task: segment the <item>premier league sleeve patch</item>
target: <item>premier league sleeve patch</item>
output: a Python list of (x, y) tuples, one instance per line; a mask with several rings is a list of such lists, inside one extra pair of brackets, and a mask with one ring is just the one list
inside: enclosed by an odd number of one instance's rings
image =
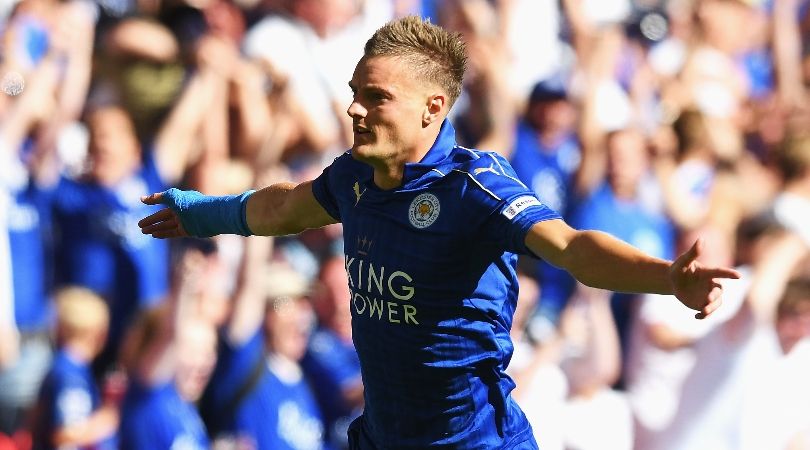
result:
[(415, 198), (410, 205), (409, 210), (409, 221), (415, 228), (422, 229), (426, 228), (436, 221), (440, 213), (440, 204), (439, 200), (434, 194), (428, 193), (422, 193)]
[(542, 206), (541, 202), (535, 197), (531, 195), (524, 195), (513, 200), (503, 209), (502, 213), (507, 219), (511, 220), (521, 212), (532, 206)]

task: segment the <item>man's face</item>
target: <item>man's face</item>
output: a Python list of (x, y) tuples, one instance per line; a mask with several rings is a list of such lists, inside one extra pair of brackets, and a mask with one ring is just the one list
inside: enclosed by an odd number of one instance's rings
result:
[(355, 159), (370, 163), (394, 160), (405, 161), (418, 147), (430, 96), (425, 83), (420, 83), (404, 61), (396, 57), (364, 57), (359, 61), (349, 84), (354, 94), (353, 101), (347, 111), (353, 122), (353, 139), (352, 154)]
[(89, 156), (91, 160), (91, 169), (93, 177), (102, 183), (113, 182), (130, 173), (138, 166), (140, 158), (140, 148), (131, 121), (124, 111), (117, 108), (111, 107), (95, 111), (88, 121), (90, 136)]
[(805, 309), (798, 313), (798, 311), (783, 315), (777, 319), (776, 327), (779, 340), (784, 353), (789, 353), (796, 344), (803, 339), (810, 337), (810, 309)]
[(614, 189), (618, 187), (635, 187), (641, 179), (647, 169), (647, 158), (644, 138), (640, 133), (633, 131), (624, 131), (617, 134), (613, 135), (607, 144), (608, 160), (607, 176)]
[(307, 300), (299, 297), (299, 298), (279, 300), (269, 306), (265, 319), (265, 328), (269, 346), (272, 352), (294, 361), (300, 361), (304, 356), (311, 331), (314, 316)]
[(216, 351), (217, 345), (217, 339), (216, 332), (212, 324), (201, 319), (190, 319), (181, 324), (178, 332), (177, 345), (178, 364), (175, 382), (180, 394), (185, 400), (193, 402), (199, 399), (208, 382), (216, 364), (217, 355)]

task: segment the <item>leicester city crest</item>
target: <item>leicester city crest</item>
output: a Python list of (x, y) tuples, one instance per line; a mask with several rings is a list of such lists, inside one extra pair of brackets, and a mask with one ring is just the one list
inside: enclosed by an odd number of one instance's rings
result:
[(435, 222), (439, 215), (440, 211), (440, 204), (439, 200), (434, 194), (428, 193), (424, 193), (417, 196), (410, 205), (409, 212), (409, 219), (411, 224), (415, 227), (421, 229), (428, 227)]

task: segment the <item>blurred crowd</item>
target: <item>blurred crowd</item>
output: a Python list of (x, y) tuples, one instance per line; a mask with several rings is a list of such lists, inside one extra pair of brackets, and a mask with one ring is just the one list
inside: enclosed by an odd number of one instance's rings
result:
[(704, 321), (669, 296), (616, 294), (586, 287), (549, 264), (530, 258), (520, 261), (520, 297), (512, 332), (515, 348), (509, 371), (518, 385), (513, 394), (530, 419), (541, 448), (555, 450), (810, 450), (810, 0), (0, 0), (0, 384), (0, 449), (345, 449), (347, 425), (363, 410), (363, 383), (351, 339), (351, 309), (339, 225), (276, 239), (231, 236), (163, 241), (141, 235), (136, 221), (158, 209), (141, 204), (140, 196), (175, 186), (211, 194), (235, 193), (281, 180), (303, 181), (314, 177), (351, 144), (349, 79), (367, 38), (388, 19), (420, 14), (464, 36), (470, 57), (465, 89), (451, 116), (460, 145), (499, 152), (510, 160), (522, 181), (575, 227), (606, 231), (653, 255), (672, 259), (699, 240), (702, 262), (736, 267), (746, 276), (724, 283), (724, 306)]

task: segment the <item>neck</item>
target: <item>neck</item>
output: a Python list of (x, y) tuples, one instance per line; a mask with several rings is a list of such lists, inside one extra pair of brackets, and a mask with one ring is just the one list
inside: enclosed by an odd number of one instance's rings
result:
[(381, 189), (386, 190), (394, 189), (402, 185), (402, 183), (404, 172), (404, 164), (399, 164), (381, 168), (375, 167), (374, 172), (374, 184)]
[(384, 190), (394, 189), (402, 185), (403, 181), (405, 164), (410, 163), (417, 163), (421, 161), (430, 150), (436, 141), (440, 132), (442, 120), (429, 125), (422, 130), (422, 138), (415, 142), (411, 149), (398, 152), (393, 156), (373, 162), (367, 162), (374, 168), (374, 182), (377, 187)]
[(71, 356), (71, 358), (78, 362), (88, 363), (94, 359), (94, 351), (89, 344), (80, 340), (72, 340), (64, 343), (64, 351)]

